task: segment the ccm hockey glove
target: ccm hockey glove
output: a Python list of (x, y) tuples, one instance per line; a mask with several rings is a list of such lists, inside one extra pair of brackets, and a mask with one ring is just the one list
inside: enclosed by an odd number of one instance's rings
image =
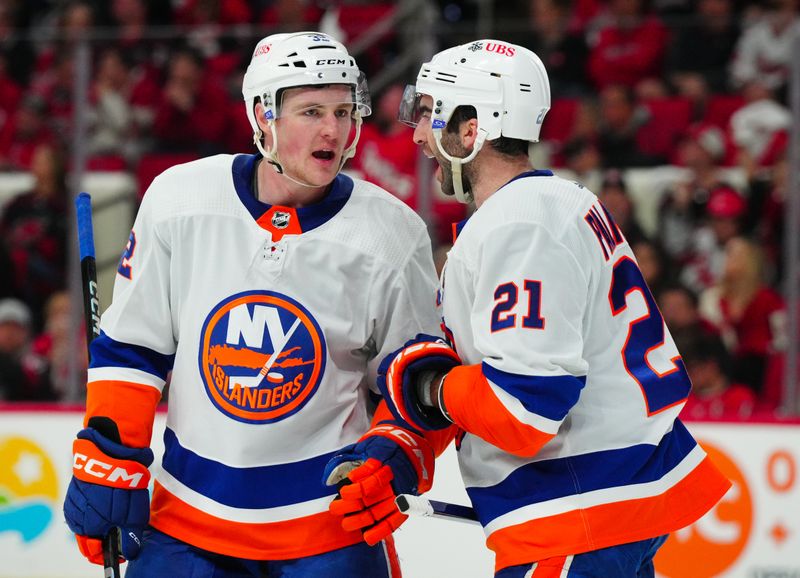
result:
[(340, 484), (339, 494), (330, 505), (329, 510), (334, 516), (342, 517), (342, 527), (348, 531), (360, 530), (365, 541), (370, 545), (374, 545), (387, 537), (406, 520), (407, 516), (401, 513), (395, 503), (396, 495), (409, 493), (417, 495), (431, 489), (435, 458), (433, 450), (425, 439), (398, 426), (384, 424), (372, 428), (356, 443), (344, 448), (327, 463), (322, 480), (328, 485)]
[(64, 514), (68, 527), (75, 533), (80, 551), (92, 563), (103, 565), (102, 538), (114, 527), (120, 527), (120, 549), (123, 559), (132, 560), (138, 555), (143, 531), (149, 520), (149, 497), (148, 486), (150, 478), (148, 467), (153, 461), (153, 452), (148, 448), (131, 448), (110, 440), (91, 426), (79, 432), (73, 446), (73, 476), (67, 491), (64, 506)]
[[(401, 348), (386, 356), (381, 363), (378, 370), (377, 384), (392, 414), (405, 426), (415, 430), (441, 430), (451, 425), (451, 421), (434, 404), (430, 399), (430, 389), (432, 380), (440, 378), (455, 366), (461, 365), (461, 361), (456, 351), (440, 338), (419, 333), (414, 339), (410, 340)], [(427, 392), (428, 399), (424, 399)]]

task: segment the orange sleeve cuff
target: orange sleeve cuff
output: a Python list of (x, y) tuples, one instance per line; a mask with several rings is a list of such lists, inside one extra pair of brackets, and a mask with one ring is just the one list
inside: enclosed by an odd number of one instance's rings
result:
[(84, 428), (91, 417), (104, 416), (114, 420), (119, 430), (121, 443), (126, 446), (136, 448), (149, 447), (151, 440), (156, 408), (161, 398), (160, 392), (152, 387), (136, 383), (112, 381), (94, 381), (87, 384), (87, 408), (84, 420)]
[(455, 367), (448, 373), (442, 385), (442, 397), (446, 412), (457, 426), (499, 448), (520, 457), (532, 457), (554, 436), (539, 430), (518, 420), (502, 403), (493, 392), (483, 374), (481, 363), (472, 365)]

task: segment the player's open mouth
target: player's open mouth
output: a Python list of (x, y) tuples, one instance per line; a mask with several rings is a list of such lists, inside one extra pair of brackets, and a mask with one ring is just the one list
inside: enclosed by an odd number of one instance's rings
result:
[(320, 150), (312, 152), (312, 156), (319, 160), (330, 161), (334, 159), (335, 153), (331, 150)]

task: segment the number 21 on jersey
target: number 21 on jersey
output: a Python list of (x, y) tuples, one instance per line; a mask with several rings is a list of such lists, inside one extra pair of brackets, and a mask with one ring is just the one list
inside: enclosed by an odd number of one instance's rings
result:
[[(664, 371), (657, 371), (647, 358), (665, 344), (666, 331), (664, 321), (653, 297), (635, 261), (627, 256), (623, 256), (614, 263), (611, 285), (608, 297), (612, 316), (617, 317), (628, 309), (631, 297), (638, 292), (644, 300), (647, 309), (644, 314), (629, 321), (625, 343), (620, 353), (624, 369), (637, 383), (645, 400), (648, 415), (654, 415), (685, 400), (691, 388), (691, 383), (681, 358), (678, 354), (666, 361), (670, 367)], [(544, 329), (546, 320), (542, 311), (542, 283), (535, 280), (524, 280), (521, 291), (516, 283), (509, 282), (498, 285), (494, 293), (495, 304), (491, 315), (491, 329), (492, 333), (517, 327), (525, 329)], [(521, 297), (526, 314), (520, 317), (514, 312)]]
[[(519, 289), (516, 283), (507, 282), (500, 285), (495, 289), (494, 298), (496, 303), (492, 313), (491, 322), (491, 329), (492, 333), (517, 326), (517, 315), (511, 312), (518, 303), (519, 295)], [(527, 314), (521, 318), (521, 327), (531, 329), (544, 329), (545, 321), (541, 314), (541, 281), (525, 280), (523, 286), (524, 291), (527, 296)]]

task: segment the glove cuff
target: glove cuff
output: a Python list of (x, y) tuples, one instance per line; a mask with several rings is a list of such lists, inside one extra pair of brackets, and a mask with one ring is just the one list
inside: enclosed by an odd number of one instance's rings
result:
[(387, 438), (399, 446), (414, 469), (417, 479), (415, 491), (419, 494), (429, 491), (432, 487), (435, 461), (435, 455), (431, 446), (424, 438), (398, 426), (386, 424), (370, 428), (359, 441), (363, 441), (370, 437), (375, 436)]
[(152, 464), (154, 457), (152, 450), (148, 447), (140, 448), (130, 447), (111, 440), (96, 429), (92, 427), (88, 427), (78, 432), (76, 437), (80, 440), (89, 440), (96, 446), (107, 456), (114, 459), (133, 460), (148, 467)]
[(427, 430), (440, 430), (452, 425), (433, 404), (425, 404), (418, 394), (418, 383), (429, 371), (446, 372), (461, 363), (457, 354), (452, 348), (442, 341), (416, 343), (401, 350), (394, 358), (388, 366), (385, 380), (378, 382), (383, 394), (391, 400), (390, 409), (399, 419), (416, 429)]

